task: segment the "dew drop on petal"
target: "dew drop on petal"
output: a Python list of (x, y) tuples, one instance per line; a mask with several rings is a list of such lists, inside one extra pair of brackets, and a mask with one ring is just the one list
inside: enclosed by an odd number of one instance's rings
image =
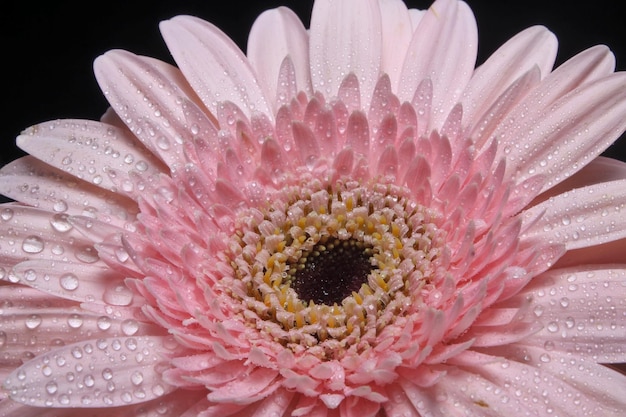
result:
[(83, 322), (83, 318), (78, 314), (73, 314), (68, 317), (68, 318), (67, 322), (70, 327), (74, 329), (80, 328), (82, 326)]
[(102, 316), (97, 319), (97, 326), (100, 330), (104, 331), (108, 330), (111, 326), (111, 319), (106, 316)]
[(123, 332), (126, 336), (131, 336), (135, 334), (136, 334), (139, 329), (139, 325), (137, 321), (130, 319), (123, 321), (121, 325), (121, 328)]
[(79, 284), (79, 282), (78, 278), (75, 274), (71, 273), (69, 273), (62, 275), (59, 279), (60, 285), (63, 289), (69, 291), (73, 291), (77, 289)]
[(37, 280), (37, 274), (35, 270), (31, 269), (28, 269), (24, 271), (23, 276), (24, 280), (28, 282), (33, 282)]
[(553, 322), (548, 323), (547, 328), (547, 329), (550, 333), (554, 333), (558, 331), (559, 327), (557, 323), (553, 321)]
[(93, 387), (95, 384), (95, 379), (92, 374), (88, 374), (83, 378), (83, 382), (86, 387)]
[(86, 246), (76, 251), (75, 255), (78, 260), (85, 263), (93, 263), (98, 261), (99, 257), (95, 248), (90, 246)]
[(41, 316), (34, 314), (26, 318), (25, 323), (26, 327), (31, 330), (35, 329), (41, 325), (42, 321), (42, 320)]
[(142, 384), (144, 379), (143, 374), (139, 371), (135, 371), (131, 376), (131, 380), (132, 384), (137, 386)]
[(44, 241), (40, 237), (36, 236), (29, 236), (24, 239), (22, 243), (22, 247), (23, 251), (30, 254), (34, 254), (42, 252), (44, 248)]
[(10, 208), (4, 208), (0, 213), (0, 219), (2, 219), (4, 221), (10, 221), (14, 214), (14, 211)]
[(118, 306), (126, 306), (131, 303), (133, 298), (133, 293), (125, 286), (121, 284), (106, 289), (103, 295), (103, 300), (108, 304)]
[(47, 383), (45, 387), (48, 394), (52, 395), (56, 393), (58, 389), (58, 386), (56, 382), (55, 381), (51, 381)]
[(58, 214), (53, 215), (50, 221), (52, 228), (56, 231), (62, 233), (68, 232), (73, 227), (68, 220), (68, 216), (66, 214), (62, 214), (56, 213)]

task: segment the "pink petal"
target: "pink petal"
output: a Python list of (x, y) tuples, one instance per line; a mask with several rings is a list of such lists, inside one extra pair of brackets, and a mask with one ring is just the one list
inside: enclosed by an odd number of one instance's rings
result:
[(112, 183), (108, 171), (112, 169), (121, 172), (136, 170), (147, 176), (157, 175), (164, 170), (163, 165), (151, 154), (144, 148), (137, 144), (134, 137), (128, 131), (112, 126), (97, 122), (85, 120), (59, 120), (40, 124), (29, 128), (17, 137), (17, 145), (25, 151), (50, 165), (68, 173), (87, 182), (112, 191), (117, 191), (116, 184)]
[(441, 128), (449, 112), (458, 101), (474, 70), (478, 44), (476, 23), (472, 12), (466, 3), (453, 0), (437, 0), (431, 6), (426, 14), (420, 21), (408, 50), (397, 91), (401, 101), (409, 101), (422, 80), (430, 78), (433, 84), (432, 115), (429, 127), (434, 128)]
[(296, 14), (291, 10), (285, 7), (265, 11), (258, 17), (251, 28), (248, 40), (247, 55), (251, 65), (255, 70), (259, 81), (263, 87), (266, 96), (271, 103), (278, 101), (277, 92), (280, 68), (285, 57), (289, 57), (294, 66), (297, 91), (303, 91), (312, 94), (308, 49), (308, 35), (304, 26)]
[(211, 401), (218, 402), (224, 402), (234, 404), (247, 404), (252, 403), (268, 396), (274, 391), (277, 386), (273, 383), (278, 375), (278, 371), (262, 368), (257, 368), (243, 379), (233, 381), (209, 393), (207, 398)]
[[(467, 382), (455, 381), (446, 379), (442, 380), (442, 389), (453, 389), (454, 384), (473, 385), (475, 389), (470, 390), (490, 406), (503, 413), (507, 410), (514, 415), (523, 414), (521, 410), (527, 409), (537, 415), (553, 414), (557, 415), (578, 415), (583, 408), (591, 416), (620, 417), (623, 413), (626, 395), (626, 376), (609, 370), (595, 363), (585, 364), (568, 360), (569, 356), (556, 355), (554, 366), (550, 365), (552, 360), (547, 361), (537, 358), (519, 357), (520, 362), (466, 351), (467, 361), (460, 357), (450, 362), (468, 365), (462, 365), (468, 373), (464, 378)], [(523, 403), (519, 411), (515, 412), (508, 406), (518, 407)], [(506, 356), (516, 355), (511, 348)], [(571, 372), (571, 378), (569, 369), (578, 367), (583, 368)], [(531, 398), (542, 398), (542, 401), (532, 401)], [(504, 404), (503, 397), (507, 397), (509, 401)], [(611, 390), (606, 389), (607, 384), (611, 385)], [(537, 352), (531, 348), (530, 353)], [(509, 382), (516, 381), (515, 385)]]
[(124, 284), (124, 276), (100, 263), (86, 263), (41, 259), (21, 262), (13, 268), (13, 273), (22, 283), (55, 296), (75, 301), (123, 306), (141, 306), (144, 302), (140, 296), (134, 295)]
[[(576, 92), (568, 95), (554, 105), (551, 113), (544, 116), (535, 128), (538, 133), (523, 139), (534, 148), (532, 152), (526, 154), (528, 159), (521, 157), (518, 162), (509, 168), (519, 170), (518, 181), (526, 178), (529, 174), (546, 174), (548, 178), (546, 188), (570, 176), (602, 152), (619, 137), (626, 127), (626, 74), (618, 74), (608, 77)], [(558, 124), (557, 119), (566, 121), (564, 126)], [(511, 154), (519, 155), (517, 149)], [(541, 131), (545, 135), (540, 139)], [(575, 138), (569, 141), (565, 138)], [(552, 161), (546, 164), (551, 157)], [(560, 146), (554, 145), (560, 142)]]
[(572, 176), (546, 191), (533, 202), (537, 203), (548, 198), (568, 191), (574, 188), (579, 188), (590, 185), (622, 179), (626, 179), (626, 162), (621, 161), (614, 159), (599, 156), (586, 165)]
[[(192, 86), (204, 104), (213, 114), (217, 113), (218, 103), (222, 101), (231, 101), (248, 115), (258, 111), (273, 119), (273, 113), (246, 57), (231, 39), (215, 26), (198, 18), (187, 16), (178, 16), (161, 23), (160, 28), (169, 50), (184, 74), (186, 79)], [(208, 78), (205, 74), (212, 74)]]
[[(3, 167), (0, 171), (0, 192), (9, 197), (49, 212), (41, 215), (48, 217), (52, 227), (58, 226), (61, 231), (72, 228), (60, 223), (54, 224), (55, 220), (63, 220), (67, 224), (67, 215), (86, 215), (122, 227), (133, 220), (138, 210), (135, 202), (126, 197), (103, 190), (95, 185), (80, 181), (71, 175), (62, 172), (30, 156), (25, 156)], [(19, 211), (18, 206), (10, 208), (8, 212)]]
[[(381, 73), (388, 75), (391, 81), (391, 85), (395, 86), (398, 84), (400, 74), (406, 53), (411, 41), (413, 29), (409, 12), (404, 2), (400, 0), (386, 0), (379, 3), (382, 22), (382, 45), (386, 45), (382, 49), (382, 54)], [(385, 47), (388, 45), (393, 45), (393, 47)]]
[(523, 222), (527, 223), (544, 213), (521, 237), (522, 242), (536, 238), (549, 242), (557, 242), (565, 244), (568, 250), (592, 246), (626, 237), (626, 216), (622, 213), (626, 205), (626, 196), (623, 191), (626, 186), (626, 180), (618, 180), (575, 189), (553, 197), (523, 212)]
[[(103, 268), (107, 268), (100, 259), (92, 241), (83, 237), (72, 224), (66, 215), (61, 214), (53, 215), (48, 212), (30, 207), (13, 204), (3, 206), (3, 214), (5, 218), (5, 225), (13, 228), (11, 233), (0, 236), (0, 263), (10, 268), (20, 262), (27, 260), (37, 260), (66, 263), (76, 265), (94, 265)], [(109, 230), (116, 230), (112, 226)]]
[(301, 162), (306, 165), (311, 170), (320, 155), (319, 148), (316, 137), (312, 131), (303, 123), (299, 122), (293, 122), (292, 126), (294, 139), (297, 149), (298, 149)]
[(377, 0), (345, 0), (339, 1), (321, 0), (315, 2), (311, 16), (310, 45), (311, 73), (314, 89), (320, 91), (326, 96), (331, 97), (337, 94), (338, 89), (344, 78), (350, 73), (354, 73), (359, 81), (361, 90), (361, 103), (369, 103), (373, 92), (374, 86), (380, 74), (382, 42), (380, 9)]
[(176, 77), (172, 76), (173, 68), (164, 73), (162, 63), (157, 64), (152, 60), (119, 50), (113, 50), (97, 58), (94, 63), (94, 71), (99, 84), (111, 105), (133, 133), (150, 149), (155, 153), (171, 168), (184, 164), (181, 144), (185, 140), (191, 140), (195, 131), (201, 129), (197, 124), (191, 125), (188, 120), (190, 112), (195, 114), (194, 122), (201, 121), (199, 126), (212, 124), (208, 118), (200, 116), (201, 112), (185, 92), (186, 83), (178, 71)]
[[(519, 175), (532, 175), (541, 167), (525, 166), (531, 162), (538, 163), (548, 157), (540, 152), (556, 141), (576, 150), (582, 143), (586, 146), (578, 149), (584, 156), (586, 150), (593, 147), (601, 147), (605, 149), (608, 141), (614, 142), (619, 124), (614, 120), (623, 112), (624, 74), (611, 74), (615, 60), (607, 48), (598, 46), (587, 50), (572, 58), (558, 68), (541, 82), (524, 100), (503, 119), (493, 135), (499, 139), (500, 145), (498, 158), (507, 157), (507, 172)], [(564, 141), (559, 134), (564, 127), (563, 134), (570, 138), (576, 136), (576, 140)], [(569, 167), (583, 161), (573, 159), (563, 163)], [(595, 143), (597, 134), (605, 134), (601, 143)], [(614, 107), (604, 116), (608, 104)], [(585, 122), (590, 124), (589, 132), (585, 131)], [(599, 152), (593, 149), (595, 153), (587, 159), (595, 157)]]
[(551, 270), (534, 279), (529, 288), (522, 290), (516, 299), (532, 299), (530, 309), (537, 316), (537, 320), (543, 323), (543, 329), (528, 339), (524, 344), (533, 345), (542, 348), (584, 357), (592, 357), (594, 362), (609, 363), (626, 362), (626, 353), (624, 349), (626, 342), (626, 326), (623, 319), (626, 315), (626, 288), (623, 284), (626, 278), (626, 265), (603, 266), (599, 265), (592, 267)]
[(510, 39), (490, 56), (485, 63), (476, 69), (463, 94), (462, 102), (465, 113), (466, 120), (471, 121), (484, 114), (505, 90), (520, 77), (535, 67), (539, 70), (540, 77), (545, 77), (552, 70), (556, 57), (558, 43), (556, 37), (543, 26), (534, 26), (522, 31)]
[(102, 339), (94, 342), (82, 342), (65, 346), (33, 359), (14, 371), (5, 382), (5, 387), (13, 400), (34, 406), (55, 408), (66, 407), (109, 407), (141, 403), (165, 395), (174, 388), (162, 382), (158, 366), (164, 356), (171, 355), (175, 345), (167, 338), (151, 336)]
[(508, 87), (500, 96), (496, 98), (491, 106), (482, 114), (479, 113), (475, 119), (467, 119), (473, 122), (470, 132), (469, 137), (473, 138), (478, 149), (482, 149), (487, 145), (495, 142), (492, 135), (495, 129), (497, 129), (509, 112), (511, 112), (522, 99), (539, 84), (541, 75), (537, 67), (533, 67), (527, 72), (523, 74)]

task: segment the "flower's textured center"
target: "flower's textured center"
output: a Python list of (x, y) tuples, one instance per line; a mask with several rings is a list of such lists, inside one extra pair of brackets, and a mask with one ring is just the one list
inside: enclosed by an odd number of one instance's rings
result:
[(304, 253), (297, 264), (290, 265), (289, 271), (291, 278), (290, 285), (295, 291), (301, 300), (310, 300), (317, 304), (324, 304), (329, 305), (340, 304), (343, 299), (349, 296), (354, 292), (358, 292), (362, 284), (366, 284), (368, 276), (373, 267), (370, 259), (372, 252), (370, 247), (355, 239), (344, 240), (324, 238), (309, 251)]
[(296, 352), (306, 350), (324, 359), (342, 355), (351, 349), (362, 351), (375, 344), (377, 335), (389, 324), (397, 320), (420, 305), (421, 290), (428, 285), (436, 274), (438, 259), (445, 245), (443, 233), (437, 227), (432, 213), (412, 200), (407, 189), (390, 184), (373, 183), (366, 186), (357, 182), (325, 186), (309, 179), (305, 185), (292, 187), (280, 192), (266, 210), (251, 209), (242, 214), (226, 255), (232, 273), (222, 276), (220, 287), (240, 305), (240, 311), (249, 326), (256, 328), (262, 336), (278, 342)]

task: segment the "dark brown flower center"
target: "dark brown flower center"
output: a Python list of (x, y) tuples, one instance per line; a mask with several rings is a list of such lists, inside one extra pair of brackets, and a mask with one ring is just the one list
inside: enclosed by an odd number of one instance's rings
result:
[(373, 268), (371, 260), (372, 249), (362, 242), (352, 239), (342, 241), (338, 239), (332, 239), (325, 243), (315, 245), (310, 252), (304, 253), (297, 263), (290, 268), (292, 277), (291, 286), (296, 292), (302, 301), (312, 301), (317, 304), (325, 304), (331, 306), (335, 304), (340, 305), (343, 299), (349, 296), (354, 292), (358, 292), (362, 285), (368, 283), (368, 276)]

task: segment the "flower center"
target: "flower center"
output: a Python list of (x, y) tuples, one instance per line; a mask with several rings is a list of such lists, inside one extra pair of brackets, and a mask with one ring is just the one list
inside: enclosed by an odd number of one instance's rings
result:
[[(272, 204), (265, 209), (251, 209), (240, 213), (236, 232), (232, 237), (224, 258), (225, 263), (217, 266), (221, 291), (231, 297), (248, 326), (256, 328), (260, 336), (279, 343), (295, 352), (308, 351), (323, 360), (340, 356), (351, 350), (363, 351), (376, 343), (377, 335), (390, 324), (413, 312), (423, 304), (420, 297), (437, 276), (442, 250), (445, 246), (445, 233), (437, 228), (435, 214), (411, 200), (409, 191), (393, 184), (377, 183), (337, 183), (327, 187), (315, 180), (307, 179), (303, 184), (282, 190), (272, 198)], [(233, 272), (224, 273), (226, 267)]]
[(304, 253), (297, 264), (290, 266), (291, 286), (301, 300), (310, 300), (317, 304), (324, 304), (329, 305), (340, 304), (343, 299), (358, 291), (362, 285), (367, 283), (368, 277), (373, 267), (370, 259), (372, 254), (371, 247), (358, 240), (350, 239), (342, 241), (336, 238), (330, 241), (326, 239), (315, 245), (312, 250)]

